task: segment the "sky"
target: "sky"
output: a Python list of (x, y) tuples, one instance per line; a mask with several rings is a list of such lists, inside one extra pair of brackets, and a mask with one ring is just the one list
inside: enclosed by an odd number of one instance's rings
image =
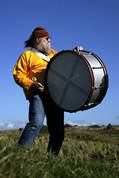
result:
[(21, 0), (17, 1), (15, 0), (7, 1), (0, 1), (0, 40), (1, 44), (0, 51), (0, 122), (4, 122), (9, 123), (14, 121), (19, 124), (21, 122), (28, 122), (28, 101), (26, 101), (23, 91), (15, 82), (12, 74), (13, 68), (20, 54), (25, 50), (24, 45), (24, 41), (28, 39), (33, 29), (39, 26), (43, 26), (49, 31), (52, 42), (52, 47), (59, 52), (63, 50), (72, 49), (76, 46), (81, 45), (86, 50), (95, 52), (102, 60), (106, 66), (108, 72), (109, 82), (108, 90), (105, 97), (99, 105), (91, 109), (84, 111), (79, 111), (75, 113), (65, 113), (65, 123), (74, 124), (109, 124), (107, 123), (115, 124), (119, 124), (119, 108), (118, 110), (119, 102), (119, 61), (118, 57), (119, 47), (119, 0), (47, 0), (43, 1), (37, 0)]

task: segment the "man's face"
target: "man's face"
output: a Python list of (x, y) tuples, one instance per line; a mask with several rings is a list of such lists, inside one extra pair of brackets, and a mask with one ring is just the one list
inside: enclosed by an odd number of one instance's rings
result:
[(37, 50), (41, 51), (42, 52), (47, 55), (51, 52), (51, 39), (47, 36), (45, 37), (39, 37), (37, 40)]

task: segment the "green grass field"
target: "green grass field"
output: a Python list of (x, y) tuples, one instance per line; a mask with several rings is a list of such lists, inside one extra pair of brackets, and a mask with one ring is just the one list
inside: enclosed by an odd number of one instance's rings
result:
[(83, 127), (76, 126), (70, 127), (65, 128), (65, 138), (60, 154), (56, 157), (47, 154), (48, 133), (44, 130), (42, 130), (40, 135), (35, 141), (34, 145), (30, 149), (18, 148), (16, 144), (21, 133), (21, 131), (19, 130), (4, 131), (0, 131), (0, 178), (119, 178), (119, 127), (113, 126), (112, 128), (102, 127)]

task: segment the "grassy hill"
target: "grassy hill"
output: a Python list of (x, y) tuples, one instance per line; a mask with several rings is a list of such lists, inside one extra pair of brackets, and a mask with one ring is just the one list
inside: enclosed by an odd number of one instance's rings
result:
[(46, 127), (42, 129), (41, 133), (35, 141), (34, 145), (30, 149), (18, 148), (16, 145), (22, 129), (17, 130), (5, 131), (0, 131), (0, 178), (119, 178), (119, 126), (113, 126), (104, 127), (97, 126), (83, 127), (77, 126), (65, 126), (65, 138), (60, 154), (56, 157), (51, 156), (53, 155), (48, 155), (46, 151), (47, 147), (48, 139), (48, 133)]

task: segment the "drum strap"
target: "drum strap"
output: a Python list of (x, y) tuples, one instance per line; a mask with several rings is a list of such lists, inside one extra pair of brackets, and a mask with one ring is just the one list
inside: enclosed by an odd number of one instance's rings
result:
[(50, 58), (49, 58), (44, 54), (40, 52), (34, 48), (31, 48), (31, 51), (33, 51), (39, 56), (43, 59), (48, 62), (50, 61)]

